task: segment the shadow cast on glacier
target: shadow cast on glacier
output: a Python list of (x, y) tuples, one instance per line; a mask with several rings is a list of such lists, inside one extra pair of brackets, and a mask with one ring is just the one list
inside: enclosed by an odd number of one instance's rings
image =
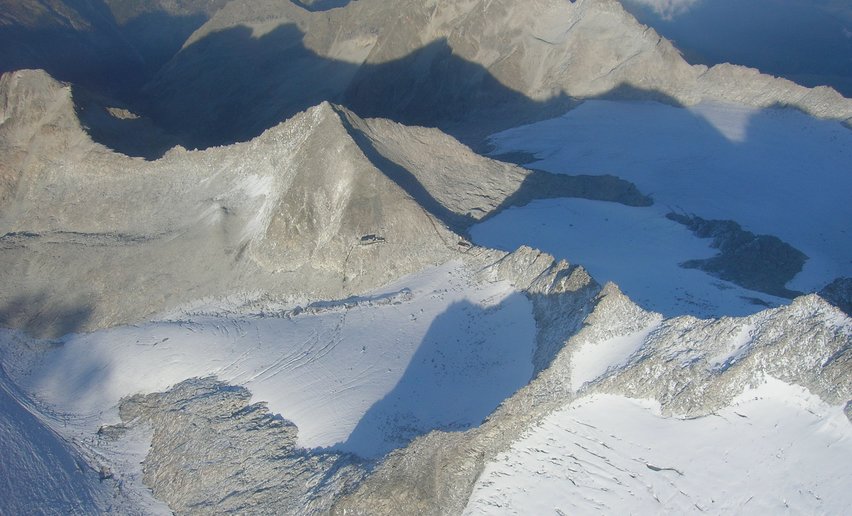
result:
[[(455, 303), (433, 321), (420, 346), (394, 389), (367, 411), (347, 440), (332, 448), (367, 458), (377, 458), (393, 450), (404, 446), (417, 437), (434, 430), (463, 431), (479, 425), (503, 401), (529, 382), (533, 373), (532, 358), (535, 342), (535, 332), (528, 299), (517, 292), (503, 300), (498, 306), (484, 307), (465, 301)], [(529, 320), (529, 327), (518, 327), (519, 321)]]

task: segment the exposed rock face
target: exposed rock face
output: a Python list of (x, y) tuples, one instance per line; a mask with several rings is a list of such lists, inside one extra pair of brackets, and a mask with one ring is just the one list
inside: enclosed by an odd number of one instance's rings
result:
[[(376, 514), (453, 514), (461, 512), (484, 465), (548, 414), (586, 393), (605, 392), (657, 399), (667, 414), (690, 417), (712, 413), (767, 375), (804, 386), (828, 402), (842, 405), (852, 398), (852, 321), (816, 296), (800, 297), (790, 306), (739, 319), (701, 320), (687, 317), (665, 320), (636, 306), (612, 284), (602, 287), (582, 268), (526, 247), (510, 254), (473, 247), (462, 238), (468, 226), (512, 204), (527, 202), (541, 191), (568, 191), (578, 185), (479, 156), (436, 129), (402, 126), (399, 121), (460, 128), (477, 116), (505, 124), (563, 109), (580, 97), (631, 97), (690, 103), (706, 98), (762, 106), (788, 104), (815, 115), (850, 121), (852, 103), (828, 89), (810, 90), (736, 66), (692, 67), (669, 43), (628, 16), (615, 0), (404, 0), (391, 10), (382, 0), (362, 0), (324, 12), (309, 12), (286, 0), (234, 0), (194, 33), (149, 86), (146, 93), (163, 101), (145, 107), (183, 141), (202, 146), (239, 140), (246, 142), (194, 152), (176, 146), (155, 162), (129, 158), (90, 140), (72, 89), (39, 71), (20, 71), (0, 77), (0, 325), (54, 336), (138, 321), (193, 301), (230, 296), (308, 302), (356, 295), (435, 264), (461, 259), (485, 281), (509, 281), (532, 301), (536, 330), (533, 380), (506, 400), (479, 426), (463, 432), (431, 431), (373, 464), (330, 451), (296, 449), (297, 428), (251, 400), (251, 392), (207, 379), (188, 380), (163, 393), (133, 396), (121, 403), (122, 426), (103, 428), (103, 437), (119, 436), (128, 428), (152, 427), (154, 436), (145, 464), (145, 482), (178, 513), (210, 512)], [(588, 381), (577, 382), (580, 352), (590, 343), (602, 346), (647, 330), (633, 351)], [(57, 496), (99, 509), (108, 491), (96, 487), (90, 471), (68, 482), (83, 491)], [(57, 455), (57, 484), (78, 457), (59, 439), (45, 438)], [(639, 204), (650, 200), (627, 184), (610, 184), (612, 199)], [(136, 115), (120, 107), (104, 111), (117, 120), (134, 121)], [(845, 282), (826, 295), (847, 299)], [(397, 121), (361, 118), (354, 113), (390, 116)], [(0, 386), (10, 413), (20, 409)], [(327, 100), (346, 101), (353, 111)]]
[(310, 300), (341, 298), (374, 288), (402, 276), (462, 255), (461, 236), (470, 223), (509, 205), (532, 173), (525, 169), (481, 157), (437, 130), (407, 127), (384, 120), (364, 120), (344, 109), (323, 103), (243, 144), (192, 153), (176, 147), (160, 160), (149, 162), (120, 155), (90, 141), (75, 113), (70, 88), (41, 72), (25, 71), (4, 75), (0, 84), (0, 137), (2, 176), (0, 231), (4, 263), (3, 323), (45, 334), (58, 334), (129, 322), (203, 297), (262, 291), (270, 295)]
[[(14, 201), (4, 203), (0, 231), (3, 235), (4, 275), (4, 323), (52, 333), (127, 322), (191, 299), (257, 289), (331, 299), (374, 287), (428, 264), (442, 263), (454, 255), (456, 238), (363, 155), (341, 122), (340, 114), (327, 104), (308, 111), (248, 144), (194, 154), (178, 149), (153, 164), (115, 154), (89, 141), (73, 114), (69, 89), (35, 72), (4, 76), (5, 109), (0, 115), (4, 165), (4, 197)], [(359, 239), (369, 233), (383, 236), (383, 245), (359, 246)], [(65, 321), (64, 312), (72, 312), (74, 321)], [(59, 294), (40, 299), (49, 290)]]
[[(805, 387), (828, 403), (841, 405), (852, 396), (852, 379), (848, 374), (852, 352), (852, 322), (814, 294), (797, 299), (789, 306), (762, 312), (746, 318), (725, 318), (718, 320), (700, 320), (690, 317), (680, 317), (666, 321), (650, 335), (623, 368), (591, 387), (591, 391), (616, 393), (638, 398), (650, 398), (660, 401), (665, 413), (689, 417), (709, 414), (727, 405), (732, 398), (748, 387), (758, 385), (766, 375)], [(614, 317), (602, 311), (600, 317)]]
[(144, 462), (145, 483), (178, 514), (203, 514), (229, 512), (261, 514), (312, 514), (324, 512), (339, 493), (353, 487), (366, 473), (355, 457), (333, 453), (312, 453), (295, 448), (297, 428), (279, 416), (274, 416), (262, 405), (248, 403), (252, 395), (244, 388), (230, 387), (209, 379), (195, 379), (181, 383), (166, 393), (131, 397), (121, 404), (121, 417), (126, 424), (149, 425), (154, 428), (151, 449)]

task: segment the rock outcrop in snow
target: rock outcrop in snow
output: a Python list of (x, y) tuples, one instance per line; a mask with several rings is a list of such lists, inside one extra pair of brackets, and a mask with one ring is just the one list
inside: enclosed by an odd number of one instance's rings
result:
[[(166, 393), (135, 396), (124, 401), (120, 407), (123, 423), (138, 426), (151, 426), (154, 430), (151, 447), (144, 464), (145, 482), (157, 497), (167, 502), (170, 509), (180, 514), (207, 514), (211, 512), (234, 512), (258, 514), (313, 514), (325, 512), (337, 496), (357, 484), (367, 472), (357, 457), (333, 452), (313, 453), (296, 448), (297, 428), (291, 423), (269, 412), (262, 404), (249, 404), (251, 394), (245, 388), (231, 387), (209, 379), (194, 379), (181, 383)], [(109, 430), (121, 433), (124, 425)]]
[(664, 413), (685, 417), (703, 416), (721, 409), (746, 388), (758, 386), (768, 377), (804, 387), (827, 403), (834, 405), (844, 405), (852, 396), (852, 377), (848, 374), (852, 355), (852, 320), (814, 294), (798, 298), (789, 306), (769, 310), (744, 318), (725, 318), (718, 320), (699, 320), (689, 317), (681, 317), (665, 321), (644, 339), (622, 367), (590, 387), (590, 391), (621, 394), (634, 398), (650, 398), (660, 402)]

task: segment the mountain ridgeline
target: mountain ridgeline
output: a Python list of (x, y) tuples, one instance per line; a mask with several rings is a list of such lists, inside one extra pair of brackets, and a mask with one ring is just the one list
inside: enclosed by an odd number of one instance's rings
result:
[[(80, 52), (70, 51), (61, 64), (52, 62), (54, 53), (10, 36), (3, 69), (29, 67), (46, 69), (61, 79), (70, 79), (113, 100), (157, 125), (172, 143), (196, 149), (248, 140), (297, 113), (326, 100), (343, 105), (362, 117), (381, 117), (408, 124), (438, 127), (477, 149), (483, 145), (483, 137), (500, 129), (562, 113), (579, 100), (590, 98), (651, 99), (681, 105), (712, 98), (758, 106), (789, 105), (817, 116), (848, 120), (852, 115), (852, 103), (828, 88), (808, 89), (733, 65), (690, 66), (667, 40), (639, 23), (614, 0), (474, 1), (406, 0), (389, 9), (381, 0), (367, 0), (326, 6), (321, 2), (301, 6), (288, 0), (237, 0), (226, 2), (172, 4), (150, 0), (133, 8), (114, 0), (98, 8), (100, 24), (86, 23), (95, 39), (82, 41)], [(62, 27), (72, 41), (80, 40), (83, 21)], [(26, 17), (19, 13), (3, 30), (27, 30)], [(77, 61), (98, 69), (98, 73), (71, 74)], [(69, 8), (83, 20), (93, 17), (87, 10)], [(127, 151), (129, 147), (113, 141), (111, 146)], [(153, 39), (180, 43), (153, 45)], [(111, 53), (100, 52), (98, 45), (111, 47)], [(91, 129), (96, 136), (98, 121), (93, 119)]]

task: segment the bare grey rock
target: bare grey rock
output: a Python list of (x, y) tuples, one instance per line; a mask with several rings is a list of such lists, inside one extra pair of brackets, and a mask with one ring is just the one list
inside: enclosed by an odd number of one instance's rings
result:
[(90, 140), (74, 110), (71, 88), (38, 71), (21, 71), (0, 78), (0, 138), (3, 205), (0, 209), (0, 252), (6, 265), (0, 273), (7, 287), (0, 295), (0, 314), (5, 325), (24, 328), (43, 335), (55, 335), (137, 321), (198, 299), (236, 295), (249, 299), (261, 295), (300, 301), (339, 299), (367, 291), (428, 266), (467, 256), (470, 246), (462, 236), (469, 224), (508, 206), (524, 189), (532, 171), (482, 157), (436, 129), (409, 127), (382, 119), (364, 120), (343, 108), (323, 102), (245, 143), (197, 152), (175, 148), (156, 162), (122, 156)]
[(122, 420), (133, 426), (150, 425), (154, 430), (151, 447), (143, 465), (145, 483), (178, 514), (240, 513), (265, 514), (313, 514), (325, 512), (336, 496), (355, 485), (365, 474), (364, 466), (353, 456), (329, 452), (312, 452), (296, 448), (297, 429), (292, 423), (270, 413), (263, 404), (250, 404), (251, 394), (244, 388), (228, 386), (210, 379), (193, 379), (184, 382), (163, 393), (132, 397), (123, 401), (120, 408)]
[[(852, 322), (836, 309), (815, 295), (799, 297), (789, 306), (764, 311), (746, 318), (724, 318), (717, 320), (700, 320), (687, 316), (668, 320), (650, 334), (626, 365), (588, 388), (588, 392), (609, 392), (637, 398), (655, 399), (662, 404), (664, 413), (681, 417), (697, 417), (712, 413), (728, 405), (733, 398), (747, 388), (757, 386), (768, 376), (793, 384), (803, 386), (829, 404), (842, 405), (852, 396), (852, 377), (849, 373), (852, 362)], [(607, 312), (607, 305), (599, 305), (600, 317), (606, 319), (621, 317)]]
[[(451, 1), (404, 0), (391, 10), (380, 0), (363, 0), (324, 12), (310, 12), (287, 0), (234, 0), (215, 12), (146, 88), (161, 103), (145, 107), (186, 142), (238, 144), (192, 152), (177, 146), (155, 161), (132, 159), (94, 142), (79, 115), (80, 98), (71, 87), (34, 70), (3, 74), (0, 84), (0, 323), (46, 336), (140, 321), (200, 299), (297, 300), (312, 310), (322, 310), (326, 301), (363, 293), (425, 267), (457, 259), (477, 268), (482, 280), (507, 280), (531, 299), (536, 323), (535, 378), (502, 403), (481, 425), (464, 432), (430, 432), (372, 465), (341, 454), (296, 449), (296, 427), (250, 401), (250, 392), (209, 380), (189, 380), (164, 393), (134, 396), (121, 404), (122, 425), (101, 429), (107, 441), (148, 425), (155, 432), (145, 464), (145, 482), (177, 512), (392, 514), (452, 514), (461, 512), (484, 465), (546, 416), (585, 393), (604, 392), (658, 399), (667, 414), (690, 418), (711, 413), (768, 375), (803, 386), (832, 404), (850, 400), (850, 320), (816, 296), (800, 297), (790, 306), (739, 319), (703, 320), (686, 317), (666, 321), (636, 306), (611, 283), (601, 288), (583, 268), (525, 247), (511, 254), (474, 247), (463, 238), (466, 226), (524, 198), (533, 172), (483, 158), (439, 130), (401, 125), (399, 121), (460, 128), (472, 117), (506, 123), (563, 109), (584, 98), (651, 98), (682, 105), (710, 99), (760, 106), (789, 105), (813, 115), (850, 122), (852, 103), (828, 88), (808, 89), (737, 66), (690, 67), (671, 44), (630, 17), (615, 0)], [(657, 324), (633, 356), (577, 390), (573, 388), (576, 349), (641, 331)], [(122, 123), (138, 120), (129, 105), (98, 111)], [(84, 488), (96, 477), (111, 483), (119, 472), (94, 468), (86, 473)], [(398, 122), (358, 117), (355, 113), (394, 117)], [(327, 102), (344, 100), (354, 111)]]
[[(0, 83), (0, 146), (3, 150), (0, 229), (4, 267), (3, 324), (54, 334), (106, 326), (140, 319), (191, 300), (237, 292), (262, 291), (290, 298), (334, 299), (369, 290), (429, 264), (443, 263), (459, 253), (459, 238), (365, 156), (343, 123), (343, 112), (327, 104), (309, 110), (249, 143), (195, 153), (176, 148), (156, 163), (127, 158), (90, 141), (73, 110), (70, 88), (39, 72), (24, 71), (4, 75)], [(359, 239), (370, 234), (382, 237), (382, 245), (362, 246)], [(508, 166), (492, 163), (493, 173), (503, 172)]]

